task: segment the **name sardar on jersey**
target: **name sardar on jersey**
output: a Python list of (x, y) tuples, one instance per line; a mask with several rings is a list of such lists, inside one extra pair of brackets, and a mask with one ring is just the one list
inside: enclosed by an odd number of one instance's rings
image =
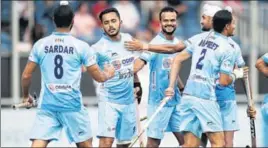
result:
[(198, 46), (205, 47), (205, 46), (210, 49), (215, 50), (219, 47), (219, 45), (211, 41), (207, 40), (201, 40), (201, 41)]
[(51, 46), (45, 46), (45, 51), (43, 52), (48, 53), (61, 53), (74, 54), (74, 49), (73, 47), (58, 45), (53, 45), (55, 46), (49, 45)]

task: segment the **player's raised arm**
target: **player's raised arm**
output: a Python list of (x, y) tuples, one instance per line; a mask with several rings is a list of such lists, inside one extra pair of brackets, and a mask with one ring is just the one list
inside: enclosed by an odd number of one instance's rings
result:
[[(265, 63), (268, 63), (268, 54), (267, 52), (265, 55), (258, 59), (255, 65), (255, 66), (260, 72), (264, 74), (265, 77), (268, 77), (268, 65)], [(266, 60), (267, 62), (265, 62)]]
[(173, 96), (174, 92), (175, 83), (178, 76), (179, 72), (180, 71), (182, 62), (186, 60), (191, 57), (191, 54), (187, 51), (185, 50), (183, 51), (177, 55), (176, 56), (172, 64), (170, 75), (169, 87), (166, 90), (166, 96)]
[(179, 42), (179, 43), (174, 45), (168, 44), (162, 44), (158, 45), (152, 44), (143, 43), (140, 41), (136, 39), (131, 40), (133, 41), (126, 41), (124, 44), (127, 49), (135, 51), (139, 51), (143, 50), (144, 51), (148, 51), (160, 53), (174, 53), (179, 52), (186, 48), (185, 44), (183, 42)]

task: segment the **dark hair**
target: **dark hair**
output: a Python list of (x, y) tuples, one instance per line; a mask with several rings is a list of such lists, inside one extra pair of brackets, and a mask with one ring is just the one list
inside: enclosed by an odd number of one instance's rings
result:
[(73, 20), (74, 14), (73, 10), (72, 9), (69, 5), (61, 5), (55, 9), (54, 14), (54, 21), (56, 25), (56, 27), (69, 27), (71, 24)]
[(178, 13), (174, 8), (170, 7), (166, 6), (168, 7), (164, 7), (160, 12), (159, 15), (159, 20), (161, 20), (161, 17), (162, 13), (167, 12), (175, 12), (176, 14), (176, 19), (178, 17)]
[(120, 15), (117, 9), (115, 8), (109, 8), (104, 10), (99, 14), (99, 18), (102, 22), (103, 16), (104, 14), (105, 16), (105, 14), (113, 12), (116, 13), (116, 14), (119, 18), (120, 20)]
[(221, 32), (225, 29), (224, 28), (226, 25), (231, 23), (233, 18), (232, 17), (232, 13), (227, 10), (221, 10), (219, 11), (214, 15), (213, 20), (213, 28), (216, 32), (221, 33), (223, 33)]

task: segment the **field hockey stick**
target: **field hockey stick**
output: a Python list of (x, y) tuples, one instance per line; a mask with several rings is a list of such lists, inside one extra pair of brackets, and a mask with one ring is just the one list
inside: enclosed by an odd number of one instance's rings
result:
[[(249, 76), (248, 73), (246, 78), (244, 78), (244, 90), (245, 88), (247, 98), (248, 104), (249, 107), (253, 107), (254, 103), (253, 101), (251, 87), (249, 79)], [(251, 143), (252, 147), (257, 147), (256, 142), (256, 136), (255, 123), (254, 118), (250, 117), (249, 116), (250, 120), (250, 125), (251, 139)]]
[(130, 145), (129, 147), (133, 147), (136, 142), (139, 138), (143, 134), (150, 124), (155, 117), (161, 110), (170, 98), (171, 97), (165, 97), (162, 101), (161, 103), (154, 113), (149, 119), (146, 123), (142, 130), (139, 134), (133, 141)]
[[(135, 103), (136, 109), (136, 119), (137, 123), (138, 133), (140, 133), (142, 129), (141, 128), (141, 124), (139, 110), (137, 98), (135, 102), (137, 103)], [(140, 147), (145, 147), (145, 143), (146, 144), (144, 135), (142, 134), (139, 138), (139, 143)]]
[(13, 104), (12, 107), (14, 110), (21, 108), (24, 108), (29, 109), (33, 107), (37, 107), (37, 97), (36, 93), (34, 93), (33, 98), (33, 102), (29, 107), (29, 102), (26, 102), (17, 104)]

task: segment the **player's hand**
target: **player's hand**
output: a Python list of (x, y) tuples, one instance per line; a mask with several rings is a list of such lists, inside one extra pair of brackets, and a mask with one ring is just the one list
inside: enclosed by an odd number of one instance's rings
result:
[(256, 111), (254, 107), (248, 107), (247, 110), (247, 116), (251, 118), (256, 119)]
[(115, 74), (115, 68), (110, 64), (105, 64), (104, 67), (104, 71), (106, 75), (107, 79), (111, 79)]
[(148, 50), (148, 44), (143, 43), (140, 41), (134, 38), (132, 38), (132, 41), (125, 41), (124, 45), (126, 49), (127, 48), (128, 50), (135, 51)]
[(33, 97), (30, 95), (27, 96), (29, 97), (24, 97), (23, 99), (23, 103), (24, 103), (28, 106), (26, 108), (28, 109), (32, 107), (33, 105)]
[(246, 66), (244, 67), (243, 68), (243, 77), (246, 78), (248, 77), (249, 69), (250, 68)]
[(134, 85), (134, 95), (138, 102), (138, 104), (140, 104), (142, 96), (142, 88), (140, 82), (135, 82)]
[(248, 76), (249, 68), (248, 67), (244, 67), (242, 68), (235, 68), (233, 72), (233, 74), (234, 74), (236, 79), (245, 78), (249, 77)]
[(168, 97), (172, 98), (174, 95), (174, 88), (170, 87), (168, 87), (165, 91), (165, 96)]

